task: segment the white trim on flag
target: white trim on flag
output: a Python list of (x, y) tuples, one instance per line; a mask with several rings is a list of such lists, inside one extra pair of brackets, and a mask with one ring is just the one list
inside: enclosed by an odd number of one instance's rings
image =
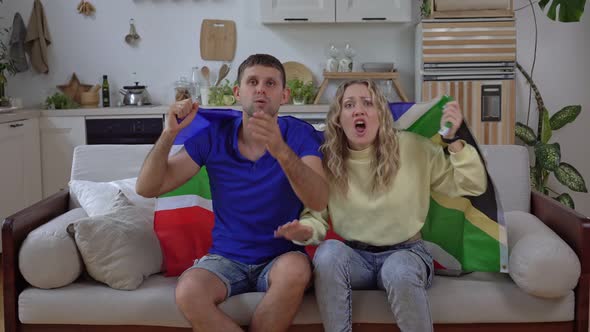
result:
[(421, 117), (433, 107), (442, 97), (438, 96), (429, 102), (417, 103), (412, 106), (396, 121), (395, 120), (395, 125), (396, 129), (404, 130), (408, 128)]
[(196, 195), (181, 195), (179, 196), (164, 197), (156, 199), (156, 204), (155, 211), (169, 210), (181, 208), (195, 207), (198, 206), (208, 210), (212, 212), (212, 200), (206, 199), (200, 196)]

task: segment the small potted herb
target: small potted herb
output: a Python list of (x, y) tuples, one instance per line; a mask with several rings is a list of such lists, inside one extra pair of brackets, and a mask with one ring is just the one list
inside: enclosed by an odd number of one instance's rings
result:
[(55, 94), (46, 98), (45, 105), (47, 109), (70, 109), (77, 108), (80, 106), (70, 98), (64, 94), (62, 93), (55, 93)]
[(290, 89), (292, 98), (293, 104), (297, 105), (312, 104), (316, 93), (316, 88), (312, 81), (305, 83), (299, 79), (292, 79), (287, 82), (288, 89)]

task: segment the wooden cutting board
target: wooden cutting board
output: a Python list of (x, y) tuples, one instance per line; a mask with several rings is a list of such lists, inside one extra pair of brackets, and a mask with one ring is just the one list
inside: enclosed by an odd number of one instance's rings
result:
[(234, 57), (236, 48), (236, 26), (234, 21), (230, 20), (218, 20), (204, 19), (201, 26), (200, 43), (200, 47), (201, 59), (206, 60), (232, 61)]

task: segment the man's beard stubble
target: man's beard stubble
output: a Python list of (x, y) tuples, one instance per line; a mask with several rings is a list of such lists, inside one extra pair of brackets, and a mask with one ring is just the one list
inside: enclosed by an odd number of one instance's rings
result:
[[(243, 107), (243, 111), (250, 117), (253, 117), (253, 115), (256, 111), (254, 105), (254, 103), (253, 103), (248, 107)], [(279, 110), (279, 108), (275, 109), (277, 110), (263, 110), (263, 112), (270, 115), (271, 116), (273, 116), (277, 114)]]

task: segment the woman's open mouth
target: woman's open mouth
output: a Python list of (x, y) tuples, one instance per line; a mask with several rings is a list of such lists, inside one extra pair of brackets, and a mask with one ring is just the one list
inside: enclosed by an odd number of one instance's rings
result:
[(354, 123), (355, 130), (358, 135), (362, 135), (365, 133), (366, 129), (366, 125), (364, 120), (356, 120)]

